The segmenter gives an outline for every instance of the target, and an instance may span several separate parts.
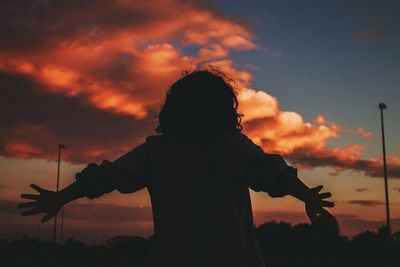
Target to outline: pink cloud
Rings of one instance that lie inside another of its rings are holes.
[[[359,128],[355,131],[356,133],[357,134],[362,137],[368,139],[372,137],[372,133],[369,131],[367,131],[363,128]]]
[[[362,159],[364,147],[357,144],[333,148],[328,146],[328,140],[339,138],[344,129],[320,115],[312,122],[304,121],[303,116],[297,112],[281,110],[277,99],[266,92],[252,88],[253,75],[248,71],[241,70],[230,57],[230,52],[258,49],[252,33],[246,27],[221,16],[196,2],[173,0],[166,0],[162,3],[150,1],[143,2],[102,0],[93,4],[92,0],[80,1],[72,0],[55,5],[52,1],[37,4],[34,8],[34,16],[11,14],[0,28],[0,34],[14,33],[7,42],[0,45],[0,70],[3,74],[2,91],[18,95],[10,100],[6,93],[3,98],[7,102],[2,107],[8,117],[0,135],[0,153],[7,156],[51,158],[51,148],[49,144],[61,142],[74,144],[74,148],[64,154],[68,160],[75,162],[112,158],[125,152],[138,143],[153,130],[151,126],[169,85],[178,78],[183,70],[211,64],[219,68],[235,80],[239,93],[240,109],[245,115],[243,122],[245,132],[268,152],[282,153],[300,167],[328,166],[334,168],[335,173],[345,170],[362,171],[369,176],[379,176],[381,165],[378,159]],[[392,177],[400,177],[399,159],[391,156],[389,164]],[[372,135],[361,127],[354,132],[368,139]],[[198,47],[197,51],[189,55],[181,48],[187,46]],[[64,116],[61,120],[51,114],[57,110]],[[25,95],[30,95],[31,99],[23,101]],[[13,23],[15,15],[19,18],[18,23]],[[10,2],[0,5],[18,5]]]
[[[376,27],[372,26],[366,28],[365,29],[355,33],[353,37],[353,41],[372,40],[374,40],[384,35],[384,32],[380,29]]]

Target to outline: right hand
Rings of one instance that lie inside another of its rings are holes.
[[[30,208],[22,213],[23,217],[24,216],[34,215],[42,212],[47,214],[41,219],[42,223],[46,222],[52,218],[57,215],[58,212],[64,204],[61,199],[59,192],[52,191],[44,189],[34,184],[31,184],[31,187],[36,190],[40,194],[21,194],[21,198],[25,199],[34,200],[34,201],[17,204],[19,208]]]

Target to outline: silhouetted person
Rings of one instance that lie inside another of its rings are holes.
[[[151,136],[143,143],[113,162],[105,160],[99,165],[92,163],[76,175],[76,181],[58,193],[43,189],[36,185],[32,185],[39,195],[23,194],[22,198],[35,200],[28,203],[20,204],[20,208],[33,208],[22,213],[29,216],[40,212],[48,213],[41,219],[44,222],[55,216],[63,205],[73,200],[83,197],[94,199],[114,190],[124,193],[132,193],[147,187],[150,195],[152,204],[155,235],[147,266],[158,267],[189,267],[193,266],[206,267],[260,267],[264,266],[255,237],[249,189],[266,192],[273,197],[291,195],[305,202],[306,211],[312,221],[326,207],[332,207],[333,203],[322,199],[330,197],[330,193],[318,193],[323,187],[309,188],[298,179],[296,169],[288,166],[280,155],[267,154],[241,132],[241,115],[237,113],[238,103],[235,90],[223,74],[215,70],[201,70],[186,74],[172,85],[167,93],[165,102],[159,115],[158,135]]]

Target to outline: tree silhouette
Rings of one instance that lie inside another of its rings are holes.
[[[292,225],[286,222],[268,222],[261,225],[256,229],[256,236],[259,243],[262,255],[270,267],[307,267],[311,266],[328,267],[352,267],[356,266],[369,267],[377,266],[392,267],[398,267],[400,262],[400,243],[397,235],[391,236],[387,228],[383,226],[378,228],[376,232],[368,231],[363,231],[352,239],[347,238],[339,235],[339,226],[326,218],[321,218],[321,221],[313,225],[305,224]],[[144,261],[152,242],[152,236],[148,239],[140,237],[116,237],[108,240],[105,246],[89,246],[79,240],[68,239],[63,245],[32,239],[25,235],[17,239],[0,243],[0,254],[2,266],[38,266],[42,267],[53,266],[94,266],[98,267],[115,266],[123,266],[144,267]]]

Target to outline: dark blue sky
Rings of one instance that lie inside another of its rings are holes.
[[[240,2],[218,1],[215,4],[224,15],[246,23],[253,32],[260,49],[253,51],[236,53],[232,57],[240,64],[253,64],[259,69],[250,71],[254,74],[253,88],[264,90],[277,97],[283,110],[291,110],[301,113],[308,122],[319,114],[325,115],[327,119],[338,123],[347,128],[355,128],[362,127],[374,133],[376,140],[370,142],[371,153],[376,155],[379,144],[379,115],[377,105],[381,100],[389,106],[386,115],[388,138],[391,142],[390,152],[400,153],[400,145],[397,139],[400,134],[396,114],[400,114],[400,51],[400,2],[396,1],[277,1],[244,1]]]

